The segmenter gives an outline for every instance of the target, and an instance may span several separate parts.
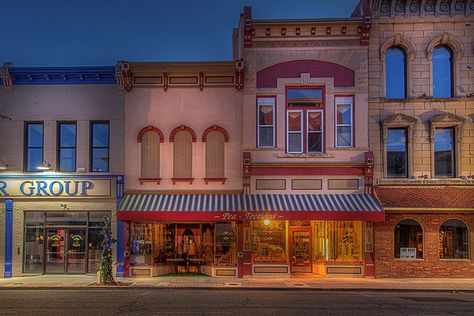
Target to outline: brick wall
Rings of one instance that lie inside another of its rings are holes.
[[[407,214],[387,214],[385,222],[374,224],[375,246],[375,274],[376,278],[407,278],[411,277],[426,278],[442,277],[463,278],[474,278],[474,253],[473,249],[474,241],[474,214]],[[439,231],[440,226],[444,221],[455,218],[464,221],[468,227],[470,259],[454,260],[440,260],[438,251]],[[424,248],[424,258],[415,260],[403,260],[394,258],[394,227],[401,220],[407,218],[417,220],[423,228]]]

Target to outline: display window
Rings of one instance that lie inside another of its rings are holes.
[[[446,221],[440,226],[439,239],[439,251],[440,259],[469,259],[469,245],[468,230],[466,224],[460,220],[456,219],[451,219]]]
[[[423,259],[423,230],[421,226],[417,221],[410,219],[404,219],[395,225],[394,233],[395,251],[395,258],[404,259]]]
[[[360,264],[363,260],[362,241],[362,221],[316,221],[313,223],[314,231],[313,257],[315,262],[334,263]]]
[[[270,221],[266,220],[264,221],[253,221],[251,224],[251,233],[252,251],[253,263],[288,263],[287,225],[287,221]]]

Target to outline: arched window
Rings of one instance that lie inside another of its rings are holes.
[[[416,221],[412,219],[404,219],[395,225],[394,235],[395,251],[395,258],[406,259],[423,259],[423,230],[420,224]]]
[[[141,179],[160,179],[160,137],[158,133],[153,130],[149,130],[143,134],[141,144]]]
[[[188,130],[182,129],[174,134],[173,157],[173,178],[180,179],[192,179],[192,148],[193,136]]]
[[[385,54],[386,66],[386,98],[397,99],[402,99],[406,98],[407,94],[406,73],[407,69],[406,60],[406,56],[405,51],[401,48],[396,46],[387,49]]]
[[[432,58],[433,80],[433,97],[438,98],[448,98],[453,96],[453,64],[452,51],[449,47],[445,46],[438,46],[433,49]]]
[[[203,134],[202,141],[206,143],[206,164],[205,179],[206,183],[210,181],[220,181],[225,182],[225,142],[228,142],[229,137],[227,131],[221,127],[214,125],[205,130]]]
[[[466,224],[460,220],[456,219],[451,219],[446,221],[440,226],[439,237],[439,251],[440,259],[469,259],[469,243],[468,230]]]

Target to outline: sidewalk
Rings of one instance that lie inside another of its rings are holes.
[[[346,290],[380,290],[439,291],[474,291],[474,279],[422,279],[418,278],[406,279],[376,279],[354,278],[324,278],[302,277],[278,278],[215,278],[204,276],[164,276],[151,278],[115,278],[122,285],[109,287],[111,288],[203,288],[270,289],[274,290],[281,289]],[[95,276],[73,275],[42,275],[44,276],[21,277],[6,279],[0,279],[0,289],[20,288],[24,289],[43,288],[94,288],[98,287]]]

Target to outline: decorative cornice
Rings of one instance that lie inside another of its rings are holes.
[[[7,64],[6,63],[2,69],[1,75],[5,86],[14,85],[60,85],[64,84],[68,85],[75,84],[116,84],[115,73],[115,69],[113,66],[95,67],[12,67]]]
[[[450,16],[458,14],[471,15],[474,10],[474,1],[458,0],[373,0],[371,3],[371,10],[374,16],[381,16],[385,17],[402,16],[406,17],[413,16],[418,16],[422,17],[428,15],[436,15],[434,16],[445,15]]]
[[[401,126],[399,127],[406,126],[412,126],[418,122],[418,120],[417,119],[404,114],[399,113],[390,117],[381,123],[385,126]]]
[[[360,46],[360,39],[341,39],[319,40],[304,40],[290,41],[282,39],[283,40],[261,41],[254,41],[251,47],[260,48],[266,48],[289,47],[330,47],[353,46]]]

